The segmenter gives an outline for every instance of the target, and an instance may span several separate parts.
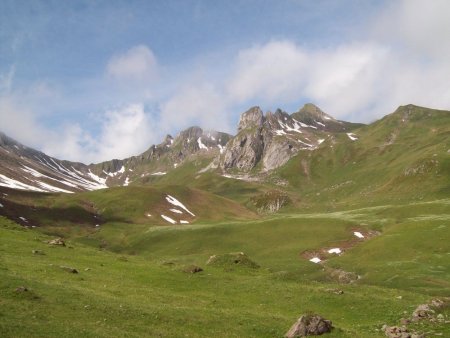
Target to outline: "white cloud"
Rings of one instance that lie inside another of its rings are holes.
[[[107,74],[119,81],[153,82],[158,76],[158,64],[156,58],[151,50],[146,45],[138,45],[130,49],[122,54],[113,56],[107,66]]]
[[[40,126],[36,114],[28,107],[17,103],[12,97],[5,95],[0,95],[0,121],[1,131],[12,137],[17,138],[18,140],[26,145],[34,145],[38,147],[43,143],[38,142],[45,136],[45,129]]]
[[[449,18],[450,8],[450,1],[446,0],[434,0],[430,1],[422,0],[402,0],[390,2],[388,6],[375,18],[374,23],[375,38],[405,47],[409,48],[413,53],[418,53],[422,55],[438,59],[447,59],[450,52],[450,22]]]
[[[148,113],[146,113],[142,104],[131,104],[119,110],[109,111],[104,114],[105,119],[101,127],[102,133],[98,140],[97,152],[99,156],[93,159],[98,161],[98,159],[105,160],[115,158],[122,158],[127,157],[133,154],[137,154],[147,149],[153,142],[159,142],[162,136],[158,131],[158,128],[152,120]]]
[[[302,100],[314,102],[331,114],[339,118],[367,122],[392,112],[397,106],[409,103],[444,109],[450,108],[450,97],[448,82],[450,75],[450,60],[434,59],[430,62],[424,62],[422,55],[412,53],[408,48],[402,50],[376,40],[370,41],[346,43],[327,48],[308,49],[287,41],[269,43],[241,51],[237,57],[234,71],[227,85],[230,101],[258,102],[262,104],[281,106]]]
[[[203,128],[214,128],[223,131],[229,131],[235,129],[230,127],[230,114],[227,113],[228,105],[225,96],[216,90],[212,85],[206,84],[193,86],[187,86],[181,89],[161,105],[160,120],[160,125],[163,130],[174,130],[179,131],[193,125],[197,125]]]
[[[149,113],[145,112],[143,104],[130,104],[120,109],[107,111],[96,118],[100,121],[98,134],[94,135],[84,130],[78,125],[67,125],[60,134],[53,135],[43,147],[45,151],[59,158],[74,160],[79,160],[85,163],[95,163],[109,160],[117,158],[120,159],[141,153],[147,149],[152,143],[159,143],[162,137],[161,133],[150,117]]]
[[[393,111],[397,106],[409,103],[444,109],[450,109],[450,57],[449,21],[450,1],[444,0],[425,1],[413,0],[392,1],[364,27],[355,27],[361,31],[369,30],[364,39],[349,41],[343,39],[325,47],[302,45],[287,40],[273,41],[238,50],[225,66],[220,50],[210,58],[201,57],[171,68],[167,65],[160,65],[149,46],[140,45],[112,57],[107,64],[105,72],[100,78],[87,79],[78,89],[83,95],[71,97],[68,90],[64,91],[43,81],[21,89],[13,88],[15,71],[14,65],[0,77],[0,129],[28,145],[39,148],[61,158],[91,162],[127,157],[138,154],[154,143],[159,143],[165,133],[175,133],[192,125],[224,131],[233,132],[239,114],[251,105],[287,108],[308,101],[313,102],[337,118],[367,122]],[[49,130],[42,118],[48,111],[61,111],[64,105],[84,110],[84,117],[90,111],[102,111],[103,107],[114,105],[122,108],[101,113],[95,133],[81,128],[87,121],[70,124],[63,118],[58,130]],[[157,117],[144,109],[145,105],[158,106],[161,112]],[[232,71],[217,71],[217,63]],[[87,101],[78,104],[81,96]],[[99,105],[90,109],[93,101]]]
[[[308,56],[305,51],[288,41],[274,41],[263,45],[255,46],[251,48],[242,50],[238,54],[235,67],[234,74],[227,86],[231,101],[234,100],[241,102],[257,97],[264,101],[277,101],[289,100],[300,95],[297,90],[306,82],[305,77],[299,76],[303,74],[307,71],[308,61]]]
[[[5,74],[0,74],[0,94],[5,93],[9,93],[11,90],[12,85],[15,73],[15,69],[16,69],[15,65],[13,64],[10,68],[8,72]]]

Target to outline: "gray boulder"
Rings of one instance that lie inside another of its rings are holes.
[[[317,335],[321,335],[325,333],[331,332],[332,328],[333,328],[331,320],[327,320],[322,317],[318,315],[302,315],[297,321],[289,330],[285,335],[286,338],[291,338],[308,336]]]

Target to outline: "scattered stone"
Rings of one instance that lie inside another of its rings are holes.
[[[286,338],[291,338],[307,336],[314,335],[321,335],[325,333],[331,332],[332,328],[333,328],[331,320],[327,320],[322,317],[318,315],[302,315],[292,326],[289,330],[285,335]]]
[[[58,238],[51,240],[47,242],[49,245],[53,245],[66,246],[65,241],[61,238]]]
[[[28,290],[28,288],[24,286],[20,286],[19,288],[18,286],[15,290],[15,292],[19,293],[23,292],[27,292]]]
[[[38,250],[32,250],[32,253],[35,255],[44,255],[46,254],[42,251]]]
[[[78,274],[78,270],[77,269],[65,266],[61,266],[59,267],[65,271],[75,274]]]
[[[387,337],[392,338],[423,338],[426,336],[423,334],[419,334],[414,332],[410,332],[405,326],[398,327],[400,326],[392,326],[392,327],[385,325],[383,325],[382,329]]]
[[[438,322],[442,322],[441,323],[445,322],[445,316],[442,314],[438,314],[436,318]]]
[[[336,269],[328,267],[327,266],[326,271],[332,279],[342,284],[349,284],[354,282],[360,278],[356,273],[352,272],[348,272],[341,269]]]
[[[439,299],[433,299],[430,304],[431,307],[438,309],[443,308],[445,306],[445,302]]]
[[[425,319],[431,319],[434,315],[435,311],[431,309],[429,304],[421,304],[415,309],[412,315],[412,319],[413,321],[417,321]]]
[[[190,265],[183,268],[183,272],[188,273],[194,274],[200,272],[204,271],[203,270],[201,267],[194,265]]]

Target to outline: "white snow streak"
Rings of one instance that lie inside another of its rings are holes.
[[[180,210],[176,209],[169,209],[170,211],[174,213],[180,214],[184,213]]]
[[[200,136],[197,140],[197,142],[199,146],[200,149],[203,149],[208,150],[208,147],[203,144],[201,140],[201,138]]]
[[[152,173],[151,176],[159,176],[166,175],[166,172],[154,172],[156,173]]]
[[[174,224],[178,223],[177,222],[171,218],[167,216],[161,214],[161,217],[168,222]]]
[[[183,209],[187,212],[193,216],[195,216],[192,212],[187,209],[182,203],[175,198],[170,195],[167,195],[166,200],[173,205],[179,207]]]
[[[353,141],[358,140],[357,136],[353,133],[347,133],[347,136]]]
[[[8,187],[9,188],[23,190],[27,190],[41,192],[46,192],[43,190],[38,188],[21,182],[13,179],[11,179],[2,174],[0,174],[0,186]]]
[[[354,232],[354,235],[359,238],[364,238],[364,234],[363,236],[360,232]]]

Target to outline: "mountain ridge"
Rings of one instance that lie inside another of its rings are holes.
[[[300,152],[309,152],[314,151],[325,145],[331,147],[342,139],[342,134],[348,141],[358,141],[358,136],[352,131],[369,129],[376,130],[378,125],[384,121],[404,121],[410,119],[431,117],[439,111],[410,104],[398,107],[394,112],[368,125],[340,121],[325,113],[314,104],[306,104],[296,112],[289,114],[278,108],[274,113],[269,111],[265,113],[257,106],[251,108],[242,114],[235,135],[203,129],[195,126],[182,130],[175,138],[168,134],[161,144],[151,146],[141,154],[123,159],[116,159],[88,165],[82,163],[60,160],[23,145],[0,132],[0,149],[3,159],[0,165],[0,185],[28,190],[55,192],[75,192],[105,188],[115,186],[126,186],[130,184],[146,184],[157,181],[168,172],[176,169],[187,161],[195,161],[200,158],[210,164],[200,172],[211,171],[227,175],[243,174],[247,176],[264,175],[282,167]],[[394,129],[383,143],[387,145],[394,143],[398,132]]]

